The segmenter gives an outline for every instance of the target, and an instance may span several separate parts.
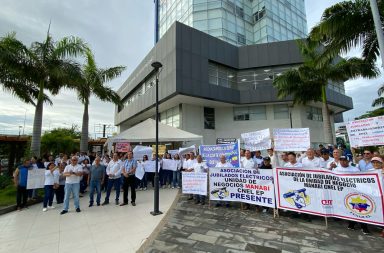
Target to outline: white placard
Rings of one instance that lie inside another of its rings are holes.
[[[174,155],[179,154],[179,150],[168,150],[168,152],[172,157],[173,159]]]
[[[135,172],[135,176],[139,179],[142,180],[142,178],[143,178],[145,174],[145,170],[142,163],[137,163],[137,167]]]
[[[193,152],[196,154],[196,147],[197,146],[193,145],[189,147],[187,147],[179,148],[179,155],[181,156],[188,153]]]
[[[182,191],[184,194],[188,194],[207,195],[207,177],[208,179],[207,173],[182,172]]]
[[[269,129],[265,129],[263,130],[241,134],[241,138],[243,139],[245,149],[248,150],[253,151],[270,149],[271,147],[271,140],[270,131]]]
[[[44,188],[45,174],[45,169],[30,169],[32,170],[28,170],[27,187],[27,189],[31,189]]]
[[[310,149],[310,135],[309,128],[288,128],[284,129],[273,129],[274,146],[274,150],[277,151],[306,151],[309,147]]]
[[[143,161],[142,160],[144,155],[147,155],[148,159],[151,159],[152,157],[152,147],[143,146],[137,145],[133,150],[133,156],[135,160]]]
[[[154,161],[145,161],[143,165],[144,167],[145,172],[155,172],[156,170],[155,165],[156,167],[156,162]],[[160,170],[160,161],[158,164],[158,170]]]
[[[177,171],[177,167],[178,163],[180,160],[164,159],[162,160],[163,170],[166,170]]]
[[[384,145],[384,116],[378,116],[380,117],[375,117],[364,119],[348,122],[346,125],[347,130],[351,147],[379,146]]]

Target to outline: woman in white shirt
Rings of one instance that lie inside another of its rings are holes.
[[[47,166],[47,168],[45,172],[44,193],[43,207],[43,211],[46,212],[47,210],[47,205],[49,209],[55,209],[52,205],[54,194],[54,187],[53,189],[54,184],[58,184],[59,179],[59,175],[55,169],[55,164],[51,161]]]
[[[177,170],[175,171],[173,171],[172,182],[173,185],[172,188],[173,189],[177,187],[178,189],[181,188],[181,174],[182,160],[181,162],[179,154],[175,154],[174,156],[174,160],[177,161]]]

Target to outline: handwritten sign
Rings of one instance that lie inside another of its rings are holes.
[[[244,146],[246,150],[247,150],[253,151],[271,149],[271,140],[270,131],[269,129],[265,129],[263,130],[241,134],[241,138],[242,138],[244,142]]]
[[[310,135],[309,128],[289,128],[287,129],[273,129],[274,147],[276,151],[306,151],[309,147],[310,149]]]
[[[199,173],[187,172],[183,172],[182,175],[182,191],[184,194],[188,194],[207,195],[207,173]]]
[[[359,120],[348,122],[346,125],[350,143],[352,147],[379,146],[384,145],[384,116],[378,116],[380,117],[375,117]]]

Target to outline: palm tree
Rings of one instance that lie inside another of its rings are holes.
[[[81,66],[70,57],[76,57],[83,53],[87,47],[83,41],[76,37],[66,37],[57,42],[53,40],[48,31],[45,41],[41,42],[33,42],[29,48],[25,46],[22,42],[16,39],[15,34],[9,34],[1,39],[2,51],[7,54],[1,55],[0,60],[1,73],[7,73],[6,81],[0,80],[4,87],[13,87],[12,90],[15,94],[21,94],[16,87],[20,85],[20,89],[30,86],[32,90],[25,89],[31,91],[35,100],[35,110],[32,139],[31,144],[31,151],[33,155],[40,155],[43,109],[43,105],[45,101],[50,101],[45,92],[48,91],[53,95],[57,95],[62,87],[73,87],[77,85],[81,77]],[[31,103],[33,100],[23,96],[23,100]]]
[[[378,95],[379,97],[374,100],[372,104],[372,108],[373,107],[379,106],[384,107],[384,96],[381,95],[384,95],[384,83],[378,90]]]
[[[327,143],[333,143],[332,131],[330,119],[330,113],[328,107],[326,93],[326,88],[329,82],[343,82],[348,79],[360,77],[373,78],[378,75],[378,71],[373,63],[368,62],[358,58],[343,59],[341,58],[328,60],[327,64],[318,64],[318,60],[322,55],[319,49],[315,48],[311,42],[305,41],[298,41],[298,45],[304,60],[303,64],[297,68],[286,71],[282,75],[275,78],[273,84],[277,88],[279,97],[282,98],[293,94],[293,100],[295,104],[305,104],[312,101],[322,101],[322,112],[324,128],[324,141]]]
[[[110,81],[119,76],[126,67],[119,66],[103,69],[97,67],[94,57],[91,51],[87,50],[85,53],[86,57],[86,62],[82,69],[82,82],[76,87],[78,95],[79,100],[84,104],[84,108],[82,126],[80,149],[81,152],[85,152],[88,150],[89,122],[89,109],[90,99],[91,95],[94,95],[101,100],[108,102],[112,102],[118,105],[122,104],[121,100],[118,94],[109,87],[105,86],[105,83]]]
[[[380,54],[379,46],[374,24],[373,16],[371,10],[369,0],[356,0],[352,1],[346,1],[338,3],[326,9],[323,13],[320,23],[311,29],[310,38],[313,40],[321,41],[325,46],[323,58],[327,59],[331,59],[337,56],[338,54],[347,53],[350,49],[361,46],[363,59],[374,62]],[[381,20],[384,20],[384,0],[378,0],[378,4]]]

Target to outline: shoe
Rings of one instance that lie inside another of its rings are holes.
[[[121,203],[120,206],[124,206],[129,204],[128,203]]]
[[[132,206],[136,206],[135,202],[131,202]]]
[[[17,207],[17,211],[21,211],[23,209],[21,207]]]
[[[68,211],[66,210],[62,210],[60,213],[60,215],[62,215],[68,213]]]
[[[263,209],[262,211],[263,213],[267,213],[268,210],[267,209]]]
[[[354,225],[350,225],[346,228],[349,230],[355,230]]]
[[[100,203],[97,203],[97,206],[100,206]]]
[[[204,205],[205,205],[205,202],[202,202],[199,204]]]
[[[180,189],[182,187],[178,186],[177,185],[177,189]]]
[[[48,206],[48,209],[55,209],[55,207],[53,206]]]
[[[221,207],[221,203],[217,203],[216,202],[215,207]]]
[[[193,197],[190,197],[186,200],[193,200]]]
[[[115,205],[119,205],[119,201],[117,200],[115,200]]]
[[[102,206],[110,204],[109,203],[109,201],[104,201],[102,204]]]
[[[148,190],[147,189],[147,187],[143,188],[144,191]]]
[[[176,188],[172,186],[172,189],[174,189]]]
[[[47,210],[47,208],[43,208],[43,212],[46,212]]]
[[[230,204],[226,204],[226,208],[230,208]]]
[[[371,234],[369,230],[367,229],[369,228],[362,228],[362,231],[364,235],[368,235]]]
[[[200,203],[200,201],[196,201],[193,203],[198,204]]]
[[[384,239],[384,228],[383,231],[381,233],[381,237],[383,237]]]
[[[91,203],[90,202],[89,207],[92,207],[93,205],[93,203]]]
[[[81,212],[80,208],[76,208],[76,212],[79,212],[77,213]]]

